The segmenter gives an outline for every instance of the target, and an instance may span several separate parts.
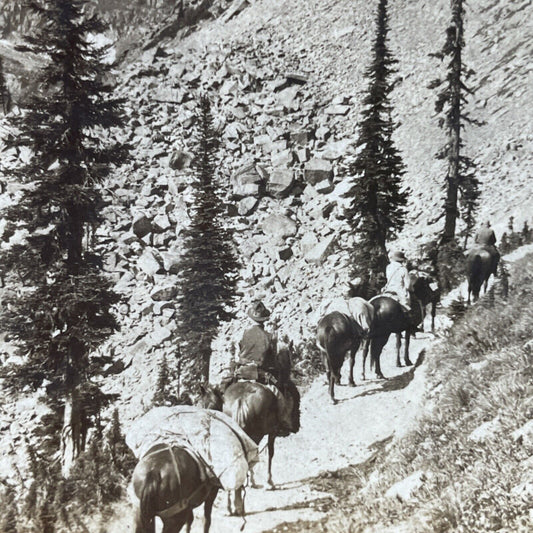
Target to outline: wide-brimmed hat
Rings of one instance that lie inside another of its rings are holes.
[[[403,252],[399,251],[393,251],[390,255],[390,259],[395,261],[402,262],[406,261],[406,258]]]
[[[257,322],[263,322],[267,320],[270,316],[270,312],[264,305],[261,301],[256,301],[252,303],[252,304],[247,313],[250,318]]]

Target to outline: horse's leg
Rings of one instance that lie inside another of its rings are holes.
[[[410,332],[408,329],[405,333],[405,340],[404,357],[405,365],[408,366],[412,366],[412,363],[409,357],[410,334]]]
[[[396,361],[396,365],[397,367],[401,367],[400,353],[401,349],[401,333],[396,333],[396,356],[397,354]]]
[[[162,533],[176,533],[180,531],[184,524],[187,524],[187,533],[190,533],[189,517],[191,522],[193,518],[189,516],[192,515],[192,510],[185,510],[172,517],[169,517],[163,520],[163,526]]]
[[[365,371],[366,361],[368,354],[370,342],[370,338],[366,337],[363,342],[362,366],[362,379],[365,380],[366,378]]]
[[[268,475],[267,482],[271,490],[275,489],[272,479],[272,462],[274,455],[274,449],[275,435],[269,433],[268,438]]]
[[[151,520],[150,524],[145,524],[143,519],[141,513],[140,505],[135,505],[135,525],[134,529],[135,533],[155,533],[155,520]]]
[[[210,490],[207,495],[204,505],[204,533],[208,533],[210,528],[211,522],[212,508],[218,492],[218,489],[215,487]],[[187,532],[189,533],[189,528]],[[192,509],[191,514],[192,516]],[[191,521],[192,524],[192,518]]]
[[[258,486],[255,480],[254,470],[253,467],[249,470],[249,474],[250,486],[253,488],[258,488]]]
[[[334,386],[335,378],[334,373],[331,368],[331,365],[329,359],[329,355],[326,362],[327,372],[328,390],[332,401],[334,405],[336,402],[334,396]]]
[[[244,504],[243,493],[242,495],[243,487],[238,487],[240,488],[236,489],[234,494],[235,496],[234,505],[235,511],[235,515],[240,516],[244,516]]]
[[[350,361],[349,382],[349,386],[350,386],[354,387],[355,385],[353,374],[353,370],[355,361],[355,357],[358,346],[354,346],[350,351]]]
[[[231,497],[231,491],[228,491],[227,494],[227,506],[228,514],[229,516],[233,516],[232,506]]]
[[[378,378],[385,379],[381,371],[380,362],[380,356],[384,346],[388,342],[389,335],[385,335],[387,336],[374,337],[371,342],[370,346],[371,358],[371,363],[375,369],[376,377]]]
[[[194,518],[193,510],[192,509],[188,509],[187,515],[186,518],[186,531],[187,533],[191,533],[191,529]]]

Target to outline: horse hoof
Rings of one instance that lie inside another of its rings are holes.
[[[413,366],[413,364],[410,360],[406,360],[405,363],[406,366]]]
[[[356,386],[354,381],[350,381],[352,382],[349,382],[349,386],[351,387],[355,387]]]
[[[332,404],[335,405],[339,402],[335,399],[332,399]]]

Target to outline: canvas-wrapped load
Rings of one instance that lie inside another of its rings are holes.
[[[358,297],[354,297],[347,300],[341,297],[337,297],[326,301],[320,306],[319,313],[320,318],[325,315],[336,311],[353,318],[358,325],[362,327],[363,333],[367,334],[370,330],[374,315],[374,309],[372,305],[362,298]]]
[[[225,490],[235,490],[245,484],[248,470],[258,462],[258,447],[231,418],[221,412],[190,406],[174,406],[172,407],[155,407],[133,422],[126,435],[126,442],[137,459],[141,459],[154,445],[162,443],[188,448],[201,458],[210,471],[211,475],[217,479]]]

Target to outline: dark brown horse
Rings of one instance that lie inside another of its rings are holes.
[[[470,303],[472,294],[474,302],[479,298],[479,295],[482,285],[485,293],[486,292],[489,279],[491,274],[496,274],[498,264],[499,256],[492,252],[482,247],[478,247],[470,250],[467,255],[466,262],[466,266],[468,286],[468,303]]]
[[[362,341],[363,333],[362,329],[353,319],[342,313],[335,311],[324,316],[319,322],[317,328],[317,343],[323,354],[324,363],[326,368],[330,396],[333,403],[337,403],[334,396],[334,383],[340,384],[340,372],[347,352],[350,352],[350,363],[349,386],[355,386],[353,375],[353,368],[355,360],[355,355]]]
[[[283,436],[280,432],[280,417],[277,397],[266,385],[252,381],[239,381],[232,384],[222,393],[214,387],[204,387],[201,401],[204,408],[221,410],[235,421],[255,443],[259,444],[263,437],[267,435],[268,459],[268,475],[267,482],[270,487],[275,488],[272,479],[272,462],[274,455],[274,444],[277,436]],[[288,409],[291,414],[291,433],[299,432],[300,424],[300,395],[296,385],[289,379],[292,356],[291,355],[292,346],[284,346],[278,349],[277,360],[279,388],[288,405]],[[242,498],[242,489],[238,489],[235,493],[235,512],[240,515],[244,515],[244,506]],[[231,506],[228,498],[228,509],[231,515]]]
[[[369,300],[375,310],[373,326],[371,334],[370,347],[370,364],[375,370],[377,378],[384,378],[380,365],[380,355],[391,334],[395,333],[397,337],[396,350],[397,348],[397,367],[401,366],[400,354],[401,346],[401,333],[405,331],[405,337],[404,360],[406,366],[413,365],[409,358],[409,351],[410,337],[415,330],[416,326],[412,323],[407,313],[401,305],[394,299],[388,296],[381,295]],[[366,353],[362,356],[366,359]]]
[[[204,502],[204,533],[208,533],[210,527],[212,509],[219,487],[207,473],[206,468],[201,459],[191,451],[179,446],[163,444],[156,444],[139,461],[134,470],[132,481],[133,489],[137,499],[135,513],[135,533],[155,533],[155,517],[159,516],[163,522],[163,533],[178,533],[185,523],[189,533],[193,519],[193,509]]]
[[[267,481],[270,487],[274,488],[272,477],[272,460],[274,456],[274,446],[275,438],[280,435],[280,422],[277,396],[266,385],[252,381],[239,381],[230,385],[223,393],[212,387],[208,387],[205,391],[202,405],[206,408],[222,410],[226,414],[236,421],[249,437],[258,444],[264,436],[268,436],[267,446],[268,450],[268,477]],[[300,424],[300,395],[297,388],[292,381],[288,381],[284,386],[283,394],[289,405],[291,416],[291,433],[299,432]],[[239,498],[237,493],[235,502],[239,502]]]
[[[421,306],[422,316],[421,324],[423,329],[424,320],[426,316],[426,309],[428,305],[431,305],[431,331],[435,332],[435,319],[437,306],[440,301],[440,289],[436,280],[430,276],[421,272],[416,271],[414,272],[410,272],[411,284],[411,288],[413,295]]]

